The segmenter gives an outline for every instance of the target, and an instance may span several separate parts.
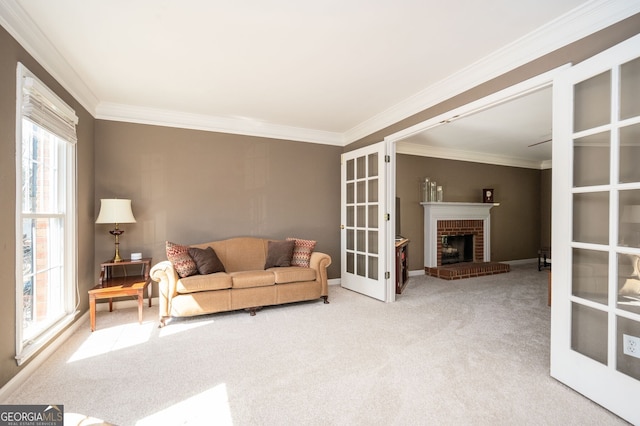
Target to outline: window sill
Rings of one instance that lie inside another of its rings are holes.
[[[56,324],[51,327],[45,332],[39,336],[30,343],[24,346],[19,354],[17,354],[15,358],[18,366],[20,366],[48,344],[54,340],[57,335],[77,318],[79,311],[74,311],[60,319]]]

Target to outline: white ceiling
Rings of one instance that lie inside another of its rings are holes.
[[[108,0],[0,0],[0,22],[21,44],[97,118],[215,130],[338,145],[348,144],[487,80],[637,12],[639,5],[627,0],[493,0],[484,3],[474,0],[327,0],[312,2],[296,0]],[[504,136],[486,117],[484,126],[468,121],[476,136],[474,146],[484,150],[500,149],[490,138],[501,141]],[[537,118],[525,143],[549,133],[549,120]],[[429,136],[428,144],[458,143],[458,149],[468,149],[458,134],[455,142],[443,142],[445,128]],[[505,119],[513,107],[498,113],[499,123],[514,122],[515,118]],[[537,148],[513,154],[545,157]],[[533,126],[526,121],[533,113],[518,118],[521,127]],[[519,137],[512,125],[506,143]]]
[[[486,108],[481,108],[479,112],[473,112],[460,118],[454,115],[446,118],[439,124],[402,140],[398,145],[398,152],[438,157],[459,159],[534,168],[550,168],[552,156],[552,88],[548,85],[544,87]]]

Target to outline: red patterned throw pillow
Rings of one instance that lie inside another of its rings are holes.
[[[294,239],[295,243],[291,262],[291,266],[296,266],[309,268],[311,255],[316,245],[316,241],[312,240],[308,240],[293,238],[286,238],[290,241]]]
[[[177,244],[167,241],[166,244],[166,251],[167,259],[172,263],[178,274],[181,278],[196,274],[198,272],[196,263],[189,254],[189,247],[187,246]]]

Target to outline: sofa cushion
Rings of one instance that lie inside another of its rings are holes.
[[[190,255],[195,262],[197,267],[198,273],[204,275],[219,272],[225,272],[224,266],[212,248],[208,247],[204,249],[194,247],[190,247],[188,251]]]
[[[316,280],[316,270],[309,268],[303,268],[295,266],[285,267],[272,268],[268,270],[274,273],[276,284],[283,284],[295,282],[312,281]]]
[[[625,282],[624,286],[620,289],[619,294],[626,297],[631,299],[640,300],[640,280],[636,278],[628,278]]]
[[[272,271],[259,270],[257,271],[245,271],[233,272],[229,274],[232,279],[232,288],[245,288],[269,286],[275,284],[275,277]]]
[[[254,237],[242,237],[238,238],[233,238],[226,240],[210,242],[196,246],[200,248],[212,247],[216,254],[223,264],[226,272],[231,273],[231,272],[261,270],[264,268],[267,250],[268,240]]]
[[[197,267],[195,262],[190,256],[188,251],[189,247],[187,246],[177,244],[167,241],[166,244],[166,254],[167,258],[172,264],[180,277],[187,277],[197,273]]]
[[[287,267],[291,266],[291,262],[295,241],[287,240],[289,241],[269,241],[268,246],[267,257],[265,263],[264,269],[267,269],[275,267]]]
[[[177,283],[177,292],[182,294],[186,293],[190,293],[215,290],[228,289],[232,287],[232,280],[230,275],[224,272],[215,273],[206,275],[195,275],[179,279]]]
[[[316,241],[312,240],[307,240],[295,238],[287,238],[287,240],[293,240],[295,243],[291,262],[291,266],[296,266],[308,268],[310,267],[310,261],[311,255],[316,245]]]

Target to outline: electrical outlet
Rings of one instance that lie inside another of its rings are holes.
[[[638,358],[640,358],[640,338],[638,337],[623,334],[623,352],[624,354]]]

